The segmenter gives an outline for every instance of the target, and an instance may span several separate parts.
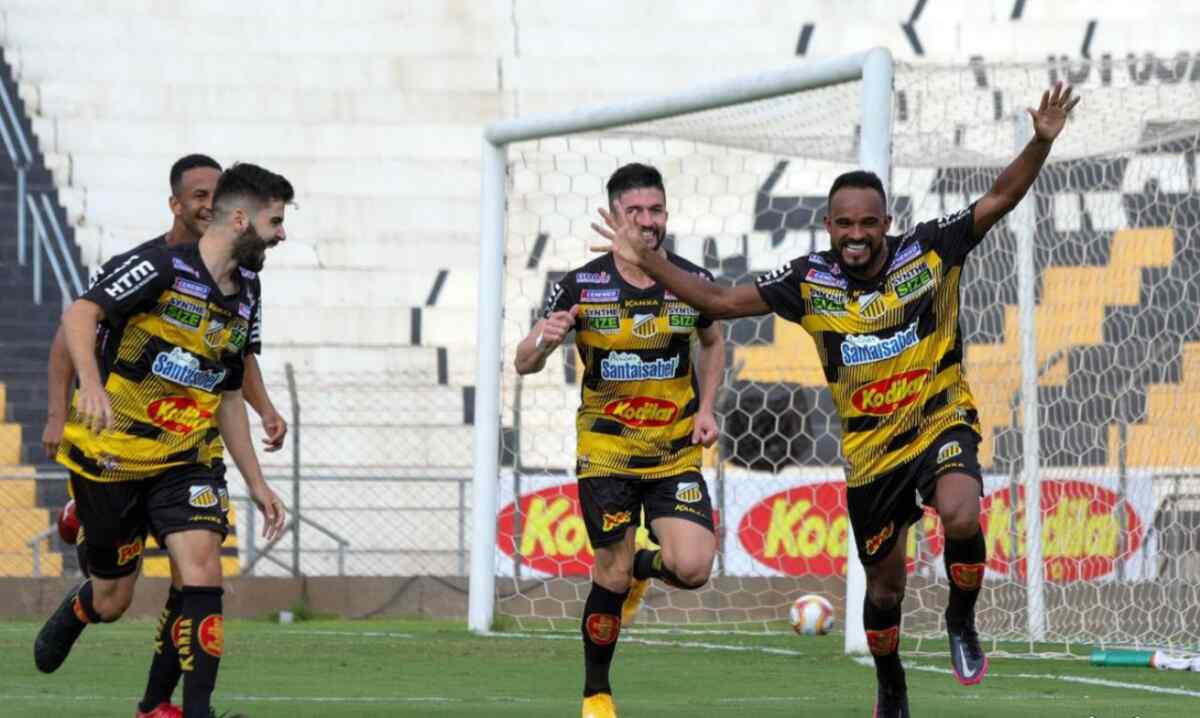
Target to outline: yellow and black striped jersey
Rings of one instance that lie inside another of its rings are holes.
[[[575,344],[584,365],[580,406],[577,412],[577,475],[581,478],[596,476],[626,476],[644,479],[665,478],[700,469],[701,447],[691,443],[695,415],[699,408],[698,385],[692,362],[692,341],[696,331],[712,325],[712,321],[659,285],[643,289],[627,284],[618,272],[612,254],[607,254],[566,274],[550,291],[543,316],[579,305],[575,328]],[[668,252],[671,263],[712,280],[710,273]]]
[[[81,424],[73,403],[56,460],[69,469],[97,481],[142,480],[175,466],[197,463],[211,465],[218,435],[217,414],[223,392],[241,388],[244,356],[250,344],[253,319],[257,312],[257,274],[242,269],[238,275],[239,287],[233,295],[223,295],[202,261],[197,245],[172,248],[151,247],[127,254],[109,268],[83,296],[103,308],[105,330],[98,339],[97,354],[101,378],[113,408],[114,428],[95,435]]]
[[[974,205],[937,220],[921,223],[901,237],[886,237],[889,261],[880,279],[870,283],[859,282],[842,273],[831,250],[802,256],[756,280],[763,301],[784,319],[798,323],[812,336],[841,420],[843,453],[847,463],[847,484],[854,488],[919,456],[943,430],[961,424],[979,432],[978,414],[963,371],[963,346],[959,323],[959,280],[968,252],[982,239],[972,237]]]

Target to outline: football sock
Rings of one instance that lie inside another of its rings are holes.
[[[901,603],[897,602],[895,606],[889,609],[882,609],[874,605],[869,598],[864,598],[863,620],[868,645],[875,663],[877,678],[880,684],[890,685],[900,690],[906,690],[905,678],[899,655],[899,640],[901,617]]]
[[[173,635],[173,627],[180,614],[182,593],[171,585],[165,605],[160,615],[155,636],[155,650],[143,699],[138,706],[140,711],[149,712],[160,704],[169,700],[181,675],[178,650],[175,645]]]
[[[179,642],[177,647],[180,669],[183,676],[183,718],[209,718],[211,695],[214,689],[220,661],[223,651],[223,625],[222,602],[223,590],[219,587],[202,587],[184,586],[181,591]]]
[[[615,593],[593,582],[591,590],[585,603],[582,625],[585,663],[585,684],[583,693],[585,697],[599,693],[611,693],[609,670],[620,629],[620,617],[622,606],[628,592]]]
[[[954,540],[947,537],[944,554],[945,567],[949,581],[949,597],[946,615],[948,623],[959,624],[972,616],[983,578],[986,556],[986,544],[981,530],[966,540]]]
[[[657,578],[676,588],[687,589],[699,588],[684,582],[674,574],[663,563],[661,550],[639,549],[634,556],[633,577],[640,580],[651,578]]]
[[[93,597],[93,586],[91,580],[87,580],[77,591],[73,604],[73,612],[76,618],[81,622],[85,624],[101,623],[106,622],[94,608]]]

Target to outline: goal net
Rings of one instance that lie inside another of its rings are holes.
[[[991,232],[967,263],[961,295],[965,364],[984,426],[980,458],[985,474],[982,520],[989,560],[977,618],[981,633],[1017,653],[1046,652],[1098,644],[1199,647],[1200,487],[1196,407],[1200,394],[1199,246],[1192,241],[1200,211],[1194,192],[1200,100],[1184,69],[1152,64],[1150,68],[1025,65],[953,67],[897,66],[891,102],[892,162],[889,199],[896,232],[963,207],[984,193],[1030,134],[1018,118],[1056,78],[1073,80],[1084,97],[1026,203]],[[569,341],[538,374],[518,378],[511,365],[516,346],[535,321],[550,287],[564,273],[594,258],[592,229],[610,172],[632,160],[656,165],[664,175],[669,209],[667,249],[709,269],[724,284],[742,284],[800,254],[829,247],[822,223],[828,188],[837,174],[862,166],[863,86],[857,79],[783,96],[589,132],[518,142],[508,147],[497,485],[494,550],[488,565],[498,618],[519,627],[577,631],[593,558],[579,510],[574,467],[580,365]],[[851,560],[837,417],[811,341],[798,326],[770,316],[726,322],[727,372],[718,404],[721,439],[705,456],[704,472],[717,515],[719,546],[709,586],[691,593],[654,584],[637,619],[639,625],[715,625],[768,632],[786,629],[787,607],[802,593],[822,593],[838,606],[838,625],[860,620],[846,594]],[[946,590],[941,525],[931,511],[907,536],[909,578],[903,632],[930,639],[928,650],[943,650]],[[1020,272],[1020,241],[1032,247],[1032,271]],[[1026,519],[1026,495],[1036,496],[1040,511]]]

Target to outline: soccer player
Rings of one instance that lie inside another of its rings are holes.
[[[284,209],[294,192],[285,178],[253,165],[239,163],[221,175],[213,195],[213,220],[197,244],[171,248],[152,247],[125,258],[67,310],[62,323],[67,346],[80,383],[56,459],[69,469],[91,578],[69,593],[38,634],[34,647],[35,664],[43,673],[56,671],[87,624],[117,621],[131,602],[145,536],[150,530],[166,548],[182,582],[173,637],[183,678],[183,718],[207,718],[223,646],[220,545],[227,531],[228,494],[224,478],[214,471],[210,447],[219,431],[246,482],[249,495],[265,517],[264,536],[270,541],[282,532],[287,514],[282,502],[265,482],[251,443],[241,388],[252,323],[259,299],[251,291],[268,249],[284,240]],[[102,346],[97,343],[99,323],[107,325]]]
[[[833,181],[825,223],[832,249],[800,257],[749,284],[726,289],[708,282],[646,250],[637,227],[618,213],[602,213],[606,226],[592,225],[620,261],[640,269],[708,317],[727,318],[775,313],[804,327],[812,336],[841,419],[846,470],[848,511],[860,558],[868,573],[863,622],[878,677],[875,717],[909,716],[906,684],[898,652],[902,601],[906,584],[905,549],[908,526],[923,515],[913,492],[939,513],[946,533],[945,563],[951,592],[945,614],[953,673],[964,686],[979,683],[989,668],[975,629],[974,609],[985,567],[985,546],[979,523],[982,480],[976,454],[980,429],[977,412],[962,369],[963,344],[958,322],[960,277],[968,253],[1032,186],[1077,99],[1060,83],[1032,110],[1034,137],[981,198],[964,210],[918,225],[901,237],[886,235],[891,222],[880,178],[864,170],[845,173]]]
[[[152,248],[165,248],[195,245],[212,221],[213,194],[222,168],[213,158],[202,154],[189,154],[176,161],[170,169],[168,206],[174,218],[171,228],[165,233],[111,259],[102,266],[92,283],[98,282],[113,268],[121,266],[131,256]],[[134,718],[177,718],[180,709],[169,701],[180,676],[178,656],[170,634],[178,613],[182,581],[173,561],[169,561],[172,583],[157,628],[154,657],[146,691]],[[266,390],[256,356],[261,353],[261,302],[252,320],[244,363],[243,396],[260,416],[265,431],[264,448],[269,452],[280,450],[287,431],[287,423],[274,407]],[[42,443],[51,459],[57,454],[69,408],[68,389],[74,380],[75,372],[60,325],[52,344],[48,365],[48,410]],[[218,434],[207,448],[217,477],[224,478],[223,444]],[[76,544],[81,571],[87,576],[86,551],[82,544]],[[250,286],[255,297],[261,297],[260,282],[256,276]],[[102,323],[98,341],[103,343],[106,330]]]
[[[541,371],[548,357],[573,330],[584,368],[576,421],[579,494],[584,520],[594,552],[593,583],[582,615],[585,667],[582,718],[615,718],[609,670],[622,622],[630,620],[651,578],[658,578],[675,587],[690,590],[702,587],[709,578],[716,547],[710,496],[700,471],[702,446],[710,446],[718,436],[713,407],[724,369],[724,345],[721,327],[622,257],[610,253],[568,272],[551,290],[543,316],[517,347],[515,366],[520,375]],[[661,173],[648,165],[630,164],[617,169],[606,184],[610,211],[624,221],[642,250],[684,273],[711,279],[711,274],[662,248],[668,216]],[[643,507],[652,538],[660,550],[637,549],[635,539]],[[693,368],[692,338],[699,339],[699,368]]]

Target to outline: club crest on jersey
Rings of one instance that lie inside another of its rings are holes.
[[[703,496],[699,482],[681,482],[677,487],[675,497],[678,501],[689,504],[696,503],[702,500]]]
[[[210,392],[225,378],[226,373],[224,369],[217,371],[201,369],[199,359],[178,347],[174,347],[170,353],[160,352],[156,356],[151,369],[155,375],[174,383],[197,388]]]
[[[172,287],[177,291],[200,299],[206,299],[210,292],[210,288],[203,284],[195,282],[182,278],[176,278]]]
[[[590,303],[609,303],[618,301],[620,296],[619,289],[584,289],[581,293],[580,301]]]
[[[918,343],[917,324],[914,322],[887,339],[872,335],[847,335],[843,341],[840,348],[843,364],[849,366],[866,364],[894,358]]]
[[[835,277],[830,273],[814,269],[810,269],[805,276],[805,280],[811,283],[842,289],[846,289],[847,285],[846,280]]]
[[[939,450],[936,461],[940,464],[945,462],[952,458],[958,456],[962,453],[962,449],[958,441],[952,441],[942,446]]]
[[[656,319],[656,315],[652,314],[633,314],[632,334],[637,337],[647,339],[654,336],[657,332]]]
[[[576,283],[583,284],[587,283],[596,284],[607,284],[611,282],[611,276],[606,272],[576,272],[575,277]]]
[[[679,366],[680,360],[679,356],[674,356],[669,359],[661,358],[650,361],[645,361],[637,354],[625,352],[613,352],[601,360],[601,376],[604,381],[624,381],[663,380],[673,378]]]
[[[199,279],[199,272],[188,263],[177,257],[173,257],[172,260],[173,266],[176,270],[191,274]]]
[[[225,321],[216,317],[210,319],[208,327],[205,332],[204,337],[205,344],[211,348],[216,349],[222,347],[222,331],[225,327]]]

